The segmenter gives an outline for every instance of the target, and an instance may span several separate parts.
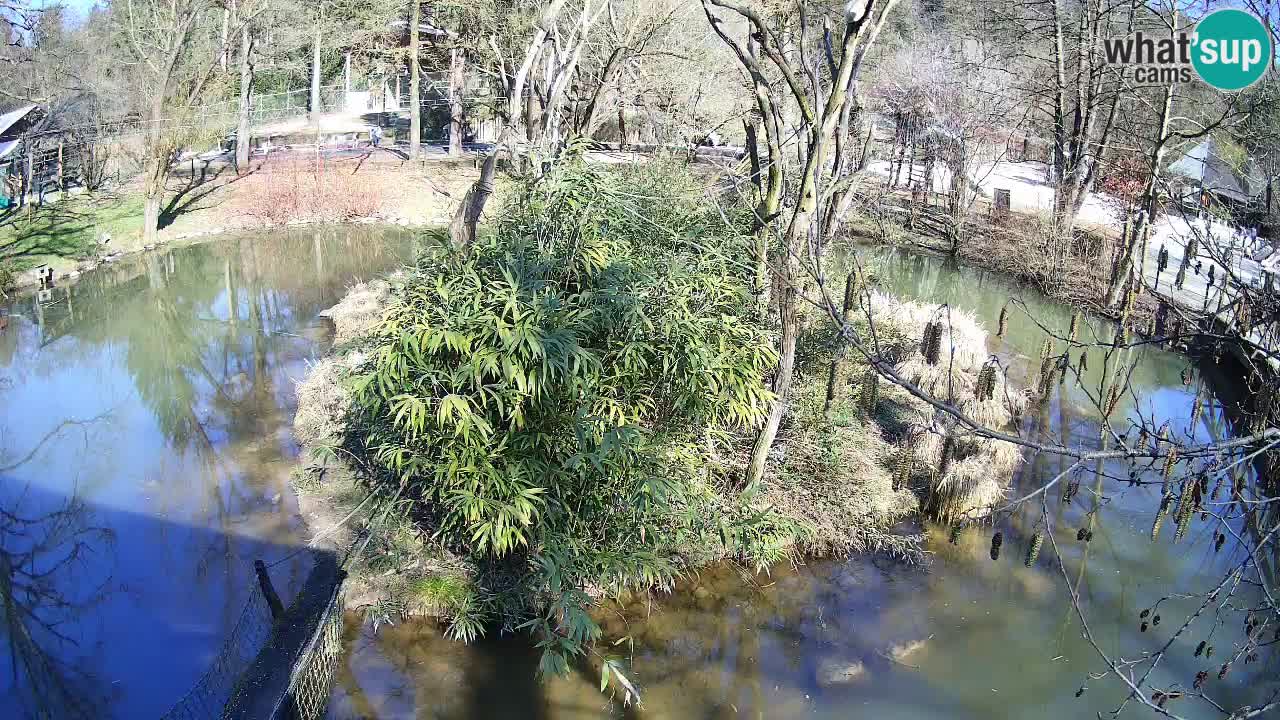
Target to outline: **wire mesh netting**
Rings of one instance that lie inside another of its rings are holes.
[[[333,676],[342,652],[343,608],[340,589],[335,588],[335,592],[317,631],[295,667],[283,708],[284,712],[276,715],[283,720],[316,720],[324,715],[330,695]]]
[[[256,579],[248,585],[248,601],[215,659],[201,678],[161,719],[171,720],[320,720],[327,706],[333,676],[342,654],[343,613],[342,590],[343,574],[333,553],[319,553],[312,569],[295,598],[279,617],[273,619],[270,605]]]
[[[342,653],[342,613],[341,588],[344,575],[335,555],[329,552],[318,552],[315,558],[315,564],[291,604],[275,623],[262,649],[235,683],[218,717],[224,720],[318,720],[324,713],[328,700],[333,673]]]
[[[248,669],[266,643],[272,631],[271,612],[255,581],[248,589],[248,599],[236,623],[210,667],[193,688],[162,716],[162,720],[203,720],[222,717],[223,709],[244,672]]]

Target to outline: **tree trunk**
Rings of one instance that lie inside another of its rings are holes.
[[[156,94],[152,101],[150,124],[147,141],[147,155],[144,186],[144,212],[143,245],[156,245],[165,181],[167,174],[169,151],[161,125],[168,82],[166,77],[155,90]]]
[[[750,163],[750,180],[758,193],[763,193],[757,127],[756,123],[749,120],[743,119],[746,141],[746,148]]]
[[[601,72],[601,78],[590,98],[576,129],[580,136],[588,138],[592,137],[599,122],[599,113],[602,99],[607,91],[608,87],[613,84],[623,65],[622,61],[625,57],[623,48],[619,47],[612,51]]]
[[[769,454],[786,410],[790,388],[794,373],[796,345],[799,327],[795,304],[796,289],[787,281],[780,290],[781,339],[778,371],[774,381],[775,400],[765,424],[758,435],[752,450],[752,456],[746,479],[746,492],[752,491],[763,477]]]
[[[526,140],[533,145],[540,138],[542,130],[541,123],[541,108],[535,80],[529,83],[530,90],[524,100],[525,104],[524,117],[526,128]]]
[[[464,113],[462,97],[465,79],[464,72],[465,59],[462,52],[458,47],[451,50],[449,83],[450,109],[449,155],[455,157],[461,156],[463,151]]]
[[[525,59],[513,75],[507,102],[507,115],[508,123],[499,141],[484,162],[480,177],[469,189],[451,223],[450,234],[454,247],[466,250],[474,243],[477,226],[488,198],[492,192],[498,154],[505,148],[512,145],[521,119],[521,102],[529,72],[541,51],[566,0],[550,0],[543,12],[534,35],[526,49]]]
[[[227,72],[229,65],[229,57],[230,47],[228,42],[231,16],[231,12],[229,8],[223,8],[222,15],[221,40],[219,55],[219,63],[223,72]]]
[[[237,172],[242,175],[248,172],[251,143],[250,110],[253,71],[251,62],[252,46],[252,38],[247,25],[241,30],[241,56],[239,114],[236,139],[236,154],[235,159]]]
[[[409,157],[414,160],[420,155],[422,128],[420,93],[420,41],[421,5],[420,0],[414,0],[411,4],[410,23],[409,58],[410,72],[410,88],[409,93],[410,115]]]
[[[157,240],[164,186],[165,160],[154,156],[147,160],[146,180],[144,188],[144,222],[143,245],[155,245]]]
[[[1169,133],[1173,94],[1173,85],[1166,85],[1161,107],[1156,141],[1150,155],[1147,184],[1144,189],[1139,217],[1128,236],[1123,238],[1117,272],[1113,276],[1106,298],[1106,307],[1114,309],[1124,301],[1127,289],[1134,270],[1134,258],[1139,239],[1146,235],[1146,226],[1154,221],[1159,180]],[[1142,282],[1140,276],[1136,282]]]
[[[488,198],[492,192],[496,168],[497,152],[488,154],[482,168],[480,178],[469,188],[450,225],[450,233],[451,243],[454,249],[465,255],[473,245],[476,237],[478,224]]]
[[[318,133],[321,113],[320,102],[321,64],[322,21],[317,21],[314,31],[310,94],[310,121]]]
[[[628,144],[625,113],[626,107],[620,100],[617,112],[618,120],[619,148],[625,150]]]
[[[844,367],[847,363],[844,356],[847,351],[847,343],[842,335],[840,346],[830,364],[827,391],[824,406],[824,415],[830,418],[831,409],[836,398],[837,388],[845,384]],[[857,270],[849,272],[846,281],[842,313],[842,326],[848,326],[855,320],[854,307],[856,298]]]

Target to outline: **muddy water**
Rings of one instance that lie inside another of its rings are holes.
[[[297,449],[291,437],[295,379],[329,346],[330,332],[317,318],[356,278],[380,276],[413,254],[413,239],[392,231],[322,229],[273,233],[163,251],[107,265],[45,296],[27,295],[0,309],[9,319],[0,336],[0,622],[0,718],[157,718],[194,685],[226,639],[253,589],[252,562],[286,559],[303,538],[287,480]],[[286,598],[307,570],[300,555],[271,569]]]
[[[1000,561],[988,559],[990,528],[966,530],[953,546],[942,529],[928,527],[930,560],[921,568],[872,557],[775,567],[767,576],[751,576],[728,566],[705,572],[674,594],[604,607],[606,638],[629,638],[609,651],[626,659],[644,695],[642,708],[627,708],[599,693],[599,674],[590,667],[541,684],[534,679],[537,653],[520,638],[495,638],[467,647],[448,641],[428,623],[404,623],[378,631],[348,626],[349,659],[340,670],[329,718],[353,718],[800,718],[1084,718],[1116,709],[1126,694],[1117,679],[1090,677],[1105,669],[1081,632],[1050,542],[1030,569],[1021,562],[1031,533],[1041,521],[1041,505],[1034,504],[999,525],[1006,537]],[[1164,644],[1193,607],[1191,600],[1173,598],[1159,605],[1163,623],[1142,633],[1138,613],[1165,595],[1211,587],[1242,554],[1233,540],[1215,554],[1210,526],[1197,521],[1180,544],[1173,543],[1171,522],[1154,544],[1149,538],[1158,487],[1095,486],[1085,474],[1082,490],[1069,505],[1055,495],[1047,504],[1053,535],[1100,649],[1113,656],[1135,658]],[[1037,321],[1065,335],[1072,310],[990,275],[918,255],[867,255],[883,287],[895,293],[972,310],[993,329],[1001,307],[1010,296],[1022,299]],[[1152,676],[1155,687],[1190,686],[1198,669],[1210,670],[1209,693],[1225,707],[1263,700],[1280,686],[1280,661],[1273,651],[1217,680],[1217,667],[1242,636],[1243,616],[1229,615],[1216,631],[1210,618],[1197,621]],[[1155,349],[1135,350],[1134,394],[1122,401],[1120,413],[1170,421],[1175,433],[1202,439],[1229,437],[1233,430],[1209,387],[1181,382],[1187,360]],[[1085,394],[1102,372],[1101,357],[1092,358],[1084,386],[1065,385],[1043,412],[1030,413],[1023,431],[1096,446],[1099,427]],[[1013,317],[1007,341],[994,340],[991,349],[1021,372],[1037,364],[1044,333],[1026,316]],[[1026,492],[1059,472],[1061,460],[1032,458],[1016,478],[1012,493]],[[1182,699],[1171,708],[1187,717],[1219,717],[1202,701]],[[1200,423],[1190,428],[1191,404],[1198,391],[1209,401]],[[1214,659],[1194,658],[1194,646],[1205,637],[1217,648]],[[1104,323],[1090,323],[1081,336],[1111,337]],[[1095,533],[1090,544],[1075,541],[1082,525]],[[1124,716],[1144,717],[1149,711],[1130,706]],[[1129,468],[1115,463],[1108,472],[1126,474]]]

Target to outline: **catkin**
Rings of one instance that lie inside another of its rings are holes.
[[[926,335],[924,339],[924,353],[926,361],[931,365],[935,365],[939,362],[943,329],[940,321],[933,322],[926,326]]]
[[[1072,314],[1068,336],[1068,343],[1075,343],[1078,336],[1079,326],[1081,317],[1079,312]]]
[[[1008,304],[1006,303],[1002,308],[999,317],[998,322],[997,337],[1003,338],[1006,336],[1008,328]]]
[[[909,482],[914,462],[914,448],[909,444],[898,453],[893,475],[894,489],[897,490]]]
[[[1182,542],[1188,528],[1192,527],[1192,519],[1195,514],[1192,510],[1192,503],[1183,501],[1178,507],[1178,529],[1174,530],[1174,542]]]
[[[1045,356],[1042,360],[1041,364],[1038,383],[1038,391],[1041,396],[1048,396],[1051,387],[1055,365],[1054,358]]]
[[[1120,399],[1121,395],[1119,386],[1113,384],[1109,391],[1107,400],[1103,409],[1104,418],[1109,418],[1114,412]]]
[[[1171,496],[1165,495],[1162,499],[1161,503],[1153,523],[1151,533],[1151,540],[1155,541],[1158,537],[1161,527],[1168,512],[1168,508],[1171,501]]]
[[[1194,492],[1195,482],[1192,478],[1184,482],[1180,499],[1175,513],[1176,527],[1174,542],[1180,542],[1189,527],[1194,514],[1195,505]]]
[[[996,385],[996,367],[994,362],[989,362],[984,364],[979,374],[975,390],[976,399],[980,401],[993,399]]]
[[[1024,566],[1029,568],[1033,566],[1038,558],[1044,539],[1042,532],[1037,531],[1033,534],[1024,562]]]
[[[990,554],[991,559],[995,561],[999,559],[1000,551],[1003,541],[1003,533],[998,531],[993,536],[991,541]]]
[[[878,393],[879,375],[873,368],[869,368],[864,379],[861,399],[864,412],[869,414],[874,413],[878,399]]]
[[[1162,474],[1163,480],[1163,487],[1167,490],[1178,456],[1178,452],[1176,447],[1170,448],[1165,460]]]
[[[920,348],[921,354],[927,358],[929,354],[929,349],[931,345],[933,333],[936,325],[935,321],[928,321],[925,325],[923,331]]]
[[[941,451],[938,473],[940,477],[946,475],[948,469],[952,461],[955,450],[955,445],[952,437],[949,434],[944,440]]]

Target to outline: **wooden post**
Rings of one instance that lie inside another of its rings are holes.
[[[274,588],[263,560],[259,559],[254,562],[255,569],[261,590],[267,602],[271,612],[273,620],[278,620],[284,615],[284,607],[279,597]]]
[[[994,219],[999,225],[1004,223],[1009,219],[1011,208],[1011,191],[1008,189],[995,189],[994,194],[993,213]]]
[[[31,194],[33,183],[33,150],[29,145],[28,147],[24,177],[22,199],[22,203],[27,209],[29,214],[31,208],[27,196]]]

